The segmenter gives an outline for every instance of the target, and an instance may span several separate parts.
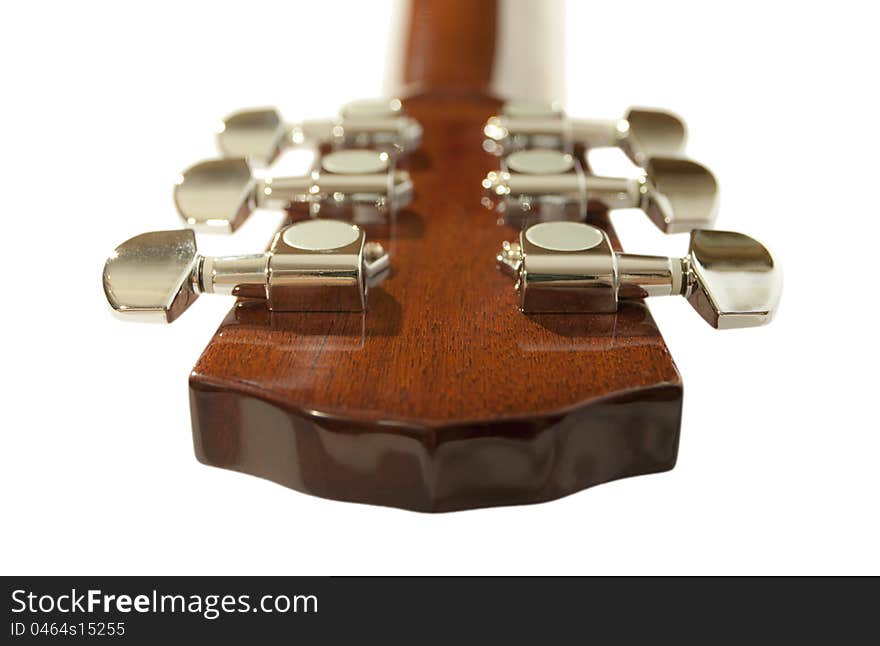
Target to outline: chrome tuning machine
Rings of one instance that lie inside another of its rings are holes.
[[[419,147],[423,130],[418,122],[404,114],[401,100],[394,98],[355,101],[344,106],[338,117],[332,119],[310,120],[286,124],[277,108],[261,108],[238,111],[228,116],[217,135],[218,147],[225,157],[244,157],[256,164],[267,165],[287,148],[302,145],[328,145],[333,148],[375,148],[393,154],[405,154]]]
[[[336,151],[316,157],[315,166],[307,175],[283,177],[255,176],[246,158],[224,158],[200,162],[184,171],[174,189],[174,198],[177,210],[188,226],[205,231],[232,232],[243,223],[255,208],[283,209],[295,204],[307,204],[312,215],[348,213],[355,219],[371,220],[378,216],[388,216],[412,200],[413,187],[409,172],[395,169],[393,158],[386,151],[350,149]]]
[[[775,314],[781,294],[781,273],[772,256],[760,242],[740,233],[710,230],[695,230],[691,232],[688,254],[682,259],[615,252],[606,233],[597,227],[575,222],[548,222],[534,225],[521,232],[519,241],[505,244],[496,258],[499,268],[515,278],[520,310],[526,313],[609,313],[617,310],[619,301],[665,295],[682,295],[708,323],[718,329],[749,327],[767,324]]]
[[[642,166],[649,158],[661,156],[676,156],[683,153],[687,136],[686,127],[682,119],[671,112],[648,108],[631,108],[622,119],[578,119],[567,117],[558,103],[511,101],[504,106],[501,114],[490,118],[484,128],[486,150],[500,155],[526,148],[541,147],[571,152],[576,145],[587,148],[606,147],[618,147],[636,164]]]
[[[201,256],[197,251],[194,232],[188,229],[145,233],[132,238],[119,246],[105,263],[103,281],[106,298],[113,309],[124,318],[170,323],[178,317],[203,293],[229,294],[234,296],[267,300],[268,309],[277,312],[329,311],[338,312],[364,311],[366,307],[367,289],[386,277],[390,258],[380,244],[366,242],[364,233],[358,226],[336,220],[308,220],[285,227],[277,233],[268,253],[222,257]]]
[[[501,169],[489,173],[483,181],[484,205],[506,215],[520,215],[525,222],[562,219],[582,219],[586,217],[588,200],[604,202],[610,208],[641,208],[664,233],[675,233],[713,225],[717,213],[718,189],[716,178],[707,168],[691,160],[675,157],[655,157],[645,160],[643,174],[634,178],[596,176],[585,173],[575,155],[555,149],[529,149],[514,152],[502,158]]]

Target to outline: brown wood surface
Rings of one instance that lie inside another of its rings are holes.
[[[402,68],[402,94],[411,95],[429,92],[450,94],[456,92],[488,96],[497,60],[497,33],[500,15],[497,0],[409,0],[407,33],[404,37],[404,55],[399,63]]]
[[[417,199],[390,224],[365,227],[368,239],[381,241],[392,254],[393,274],[370,293],[367,314],[273,314],[259,301],[240,301],[231,311],[195,366],[190,380],[195,452],[204,463],[259,475],[301,491],[337,499],[436,511],[547,500],[616,478],[672,468],[677,453],[682,391],[679,375],[650,314],[641,302],[627,304],[615,315],[577,316],[525,316],[516,309],[513,281],[495,268],[494,256],[503,241],[516,239],[518,230],[499,224],[495,215],[481,206],[481,180],[499,161],[481,150],[483,122],[500,107],[476,72],[467,72],[464,83],[449,85],[450,71],[479,61],[480,69],[491,65],[491,42],[465,38],[463,47],[442,47],[444,63],[428,62],[434,49],[411,45],[407,63],[421,91],[407,100],[405,109],[425,127],[422,150],[400,164],[413,174]],[[590,219],[614,236],[604,210],[592,209]],[[450,21],[444,19],[428,37],[443,42]],[[436,12],[462,4],[419,2]],[[412,33],[431,29],[416,13]]]

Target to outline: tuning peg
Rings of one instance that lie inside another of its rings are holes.
[[[388,153],[372,150],[353,150],[337,151],[318,157],[312,171],[305,176],[255,178],[247,161],[242,158],[228,158],[203,161],[184,171],[174,189],[174,199],[178,212],[188,225],[201,230],[231,232],[241,225],[255,208],[283,209],[294,203],[307,203],[313,215],[319,214],[324,207],[351,211],[353,215],[364,209],[383,215],[392,213],[412,200],[413,188],[411,178],[406,171],[396,170]]]
[[[339,117],[333,119],[309,120],[296,123],[285,123],[279,111],[272,107],[238,111],[228,116],[217,135],[218,147],[225,157],[243,157],[256,164],[267,164],[286,148],[302,144],[317,145],[327,144],[335,148],[375,148],[391,153],[407,153],[417,148],[421,140],[422,129],[419,123],[404,114],[400,99],[372,99],[352,102],[344,106]]]
[[[558,219],[565,216],[566,210],[573,210],[577,219],[585,219],[589,199],[603,202],[610,208],[641,208],[660,229],[667,233],[675,233],[712,225],[716,216],[718,192],[717,182],[710,170],[697,163],[683,158],[657,157],[646,161],[643,174],[635,178],[605,177],[585,174],[578,160],[571,154],[549,149],[518,150],[502,159],[501,170],[490,172],[483,181],[486,205],[504,214],[534,215],[536,219]]]
[[[710,230],[692,230],[688,254],[683,258],[671,258],[614,252],[606,233],[597,227],[575,222],[548,222],[534,225],[522,231],[518,242],[504,244],[496,259],[500,269],[515,277],[520,309],[526,313],[606,313],[616,311],[620,300],[666,295],[682,295],[709,324],[719,329],[759,326],[768,323],[775,313],[781,293],[781,273],[772,256],[760,242],[740,233]]]
[[[587,148],[604,147],[620,147],[636,165],[643,165],[649,158],[682,154],[686,141],[686,126],[681,118],[668,111],[644,108],[630,108],[623,118],[614,120],[577,119],[567,118],[558,103],[547,103],[514,101],[506,103],[501,115],[490,117],[484,128],[487,150],[501,155],[525,148],[540,147],[569,151],[578,144]]]
[[[366,306],[367,289],[386,276],[390,258],[379,243],[366,243],[364,233],[358,226],[334,220],[309,220],[291,225],[278,232],[268,252],[259,254],[223,257],[202,256],[197,253],[195,235],[190,229],[144,233],[132,238],[119,246],[105,263],[103,281],[106,298],[115,312],[128,319],[171,322],[179,316],[203,293],[214,293],[266,300],[270,310],[278,312],[323,311],[363,311]]]

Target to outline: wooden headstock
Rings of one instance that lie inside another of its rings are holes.
[[[671,469],[676,461],[682,400],[682,381],[650,313],[641,301],[624,304],[617,313],[578,316],[521,314],[509,279],[496,270],[493,259],[501,243],[516,233],[481,206],[481,180],[498,162],[482,149],[484,123],[501,105],[490,89],[500,53],[495,35],[502,18],[494,1],[412,1],[400,77],[405,110],[423,126],[422,148],[399,162],[412,176],[416,199],[390,223],[363,226],[369,239],[381,242],[394,259],[391,277],[370,292],[366,313],[274,313],[260,301],[239,300],[206,348],[189,378],[196,457],[207,464],[249,473],[316,496],[427,511],[445,511],[550,500],[613,479]],[[603,206],[591,205],[588,221],[604,229],[619,247]]]

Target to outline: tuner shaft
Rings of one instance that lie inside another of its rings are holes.
[[[681,295],[688,282],[683,278],[688,274],[683,259],[658,256],[641,255],[617,253],[618,297],[622,299],[638,299],[656,296]]]
[[[644,171],[638,177],[609,177],[586,174],[574,155],[551,149],[532,148],[511,153],[502,160],[500,171],[490,171],[483,181],[484,205],[512,219],[517,217],[536,220],[571,219],[572,215],[586,216],[588,200],[603,202],[609,209],[640,208],[663,232],[674,233],[711,226],[715,218],[717,207],[717,183],[710,170],[692,161],[676,157],[644,158]]]
[[[583,143],[589,147],[612,147],[617,146],[621,138],[621,134],[626,131],[626,120],[609,120],[597,119],[593,120],[579,119],[572,119],[571,124],[572,140]]]
[[[202,293],[257,297],[266,297],[266,287],[268,280],[268,266],[269,254],[263,254],[217,257],[201,256],[196,264],[193,280],[197,292]]]
[[[484,128],[484,133],[488,139],[484,146],[487,150],[500,154],[508,154],[517,150],[546,147],[571,153],[576,145],[588,147],[619,147],[636,165],[643,166],[653,156],[678,156],[683,152],[686,139],[686,128],[680,117],[667,111],[645,108],[631,108],[621,119],[574,119],[567,117],[557,104],[526,103],[515,101],[505,105],[501,115],[490,117]]]
[[[501,191],[514,196],[527,195],[552,195],[571,200],[594,199],[602,202],[612,209],[638,207],[641,201],[641,188],[644,182],[644,178],[630,178],[597,176],[578,173],[542,174],[511,173],[504,176],[495,176],[490,179],[490,190],[497,190],[497,186],[506,181]]]
[[[638,299],[654,296],[682,295],[711,326],[721,329],[762,325],[770,321],[777,307],[781,291],[781,275],[772,256],[761,243],[740,233],[710,230],[692,231],[688,255],[683,258],[627,254],[614,251],[606,233],[598,228],[582,223],[564,221],[534,224],[521,232],[519,243],[505,243],[496,258],[499,268],[515,278],[519,308],[527,314],[544,313],[614,313],[621,299]]]
[[[512,136],[524,136],[550,138],[555,138],[563,148],[569,148],[572,142],[582,143],[590,147],[612,147],[618,145],[621,135],[627,131],[626,120],[596,119],[566,119],[550,115],[533,117],[495,117],[489,120],[484,130],[485,134],[497,140]]]
[[[311,189],[316,184],[310,175],[300,176],[272,178],[258,181],[255,188],[255,203],[258,208],[284,209],[290,203],[308,201]]]
[[[215,257],[198,255],[194,233],[190,230],[149,232],[130,239],[118,247],[105,263],[103,281],[106,298],[115,312],[127,318],[171,322],[181,315],[202,293],[221,294],[266,300],[268,309],[277,312],[349,312],[366,310],[367,289],[388,275],[389,256],[378,242],[367,243],[362,228],[338,220],[316,219],[295,223],[277,232],[269,251],[257,254]]]
[[[623,178],[588,175],[584,178],[588,199],[594,199],[605,203],[609,209],[638,207],[641,202],[641,188],[644,182],[644,178]]]
[[[186,170],[175,187],[175,200],[178,211],[189,226],[230,232],[236,229],[256,208],[285,209],[296,203],[307,204],[312,215],[318,215],[324,207],[332,215],[338,213],[343,217],[364,221],[392,216],[397,209],[409,203],[413,193],[412,179],[406,171],[395,169],[390,155],[386,152],[364,149],[350,149],[331,152],[320,156],[312,170],[304,175],[255,178],[247,161],[241,157],[202,161]]]

